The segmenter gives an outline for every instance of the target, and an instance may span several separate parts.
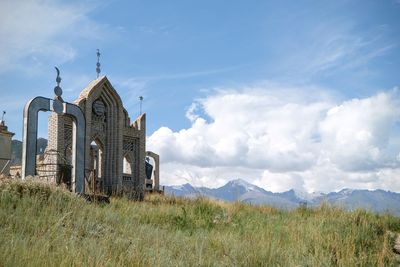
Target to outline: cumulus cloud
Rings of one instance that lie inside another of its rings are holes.
[[[388,146],[389,141],[394,138],[392,129],[399,118],[399,101],[397,93],[380,93],[374,96],[364,99],[355,99],[345,102],[338,106],[332,108],[327,112],[326,116],[320,125],[320,132],[325,145],[323,147],[326,152],[329,159],[341,169],[350,171],[363,170],[372,170],[384,167],[398,167],[398,162],[395,157],[396,151],[390,151],[392,146]]]
[[[197,101],[188,108],[186,115],[191,122],[191,127],[175,132],[165,126],[159,129],[148,138],[148,147],[153,151],[157,151],[162,157],[162,176],[166,184],[177,184],[188,182],[199,185],[218,186],[233,178],[244,178],[271,191],[284,191],[292,188],[310,191],[325,191],[338,190],[345,187],[362,188],[381,188],[400,191],[399,183],[391,184],[395,176],[399,171],[399,156],[400,146],[398,120],[400,114],[398,90],[379,93],[366,98],[339,101],[325,90],[313,88],[284,88],[278,85],[268,84],[260,87],[237,90],[220,90],[213,95]]]

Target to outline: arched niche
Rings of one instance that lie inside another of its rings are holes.
[[[99,148],[99,154],[98,158],[102,158],[99,162],[99,175],[102,179],[102,188],[103,192],[110,194],[117,191],[122,184],[122,175],[123,157],[122,140],[123,130],[125,123],[125,118],[123,105],[120,97],[107,78],[105,76],[99,78],[94,81],[86,88],[82,91],[75,103],[81,107],[85,115],[87,125],[86,132],[86,136],[91,137],[96,137],[86,141],[86,161],[85,166],[93,166],[93,160],[90,154],[90,149],[93,141],[100,143]]]
[[[153,173],[152,177],[154,177],[154,189],[155,191],[159,191],[160,189],[160,180],[159,175],[160,163],[160,159],[159,155],[151,151],[146,151],[146,157],[149,157],[153,159],[154,163],[153,169]]]
[[[94,171],[95,176],[98,181],[102,181],[102,179],[104,171],[104,164],[105,166],[104,157],[104,146],[100,139],[96,138],[92,138],[92,140],[90,144],[90,170]]]

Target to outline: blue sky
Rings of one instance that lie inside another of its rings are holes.
[[[338,190],[343,187],[378,188],[400,191],[400,183],[393,180],[398,171],[399,142],[397,112],[400,60],[400,2],[394,0],[378,1],[117,1],[1,1],[0,6],[0,74],[2,100],[0,109],[7,111],[6,122],[20,140],[22,129],[22,109],[26,101],[37,95],[52,97],[55,80],[54,66],[60,67],[65,100],[75,100],[82,89],[95,77],[96,49],[101,51],[102,75],[106,75],[122,97],[125,106],[133,119],[139,111],[138,95],[144,96],[143,108],[148,116],[148,147],[161,153],[166,184],[190,182],[200,185],[221,185],[229,179],[242,178],[274,191],[281,191],[294,187],[306,191],[323,190]],[[324,169],[332,175],[324,185],[319,184]],[[237,130],[233,124],[225,124],[232,119],[242,123],[242,127]],[[47,127],[43,122],[40,126],[40,135],[46,137]],[[194,150],[182,155],[173,151],[184,151],[188,146]],[[330,114],[343,116],[343,121],[337,122]],[[247,160],[250,156],[261,163],[256,165]],[[265,116],[275,111],[282,111],[276,116]],[[243,133],[245,137],[235,136],[229,133]],[[294,107],[292,115],[282,116]],[[275,122],[281,115],[285,123]],[[370,156],[360,159],[359,152]],[[160,140],[174,144],[170,146],[162,144]],[[201,144],[191,144],[192,140],[200,140]],[[320,162],[329,162],[331,169]],[[201,155],[203,142],[207,147]],[[349,143],[355,146],[345,151]],[[279,165],[275,160],[283,155]],[[338,159],[347,158],[346,164]],[[280,144],[274,151],[273,144]],[[356,140],[346,138],[358,136]]]

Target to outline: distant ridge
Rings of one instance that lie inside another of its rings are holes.
[[[12,140],[12,151],[11,162],[11,166],[17,165],[21,165],[22,159],[22,141],[16,140]],[[48,142],[48,140],[44,138],[38,138],[37,141],[37,154],[43,154],[47,146]]]
[[[171,195],[189,197],[193,197],[201,195],[207,197],[231,202],[234,201],[240,201],[253,204],[264,204],[273,206],[279,208],[289,209],[298,207],[301,204],[306,204],[311,207],[320,205],[322,203],[327,203],[341,207],[349,210],[353,210],[361,208],[380,213],[387,212],[400,217],[400,194],[388,191],[380,190],[380,189],[371,191],[367,190],[360,190],[344,189],[338,192],[324,193],[316,193],[310,194],[302,192],[297,192],[293,189],[282,193],[274,193],[266,190],[241,179],[237,179],[230,181],[222,187],[217,188],[195,187],[188,183],[180,186],[165,186],[165,193]]]

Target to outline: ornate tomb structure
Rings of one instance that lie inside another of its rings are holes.
[[[85,150],[85,175],[87,183],[93,183],[95,188],[107,194],[113,194],[123,191],[128,191],[137,193],[139,197],[143,197],[146,177],[145,170],[145,164],[146,150],[145,146],[146,130],[146,117],[143,113],[132,123],[119,95],[105,75],[91,82],[80,94],[75,102],[82,110],[86,119]],[[57,162],[58,180],[67,179],[70,175],[70,169],[67,162],[71,160],[72,128],[72,122],[69,117],[53,113],[49,118],[48,127],[48,150],[59,151],[49,160]]]
[[[77,193],[85,193],[84,159],[85,155],[85,128],[86,126],[84,114],[79,106],[66,102],[61,98],[62,90],[60,86],[61,79],[59,70],[56,66],[57,76],[56,80],[57,85],[54,89],[55,96],[53,100],[45,97],[37,96],[26,103],[23,114],[23,134],[22,157],[22,166],[21,171],[23,180],[30,176],[35,176],[37,173],[36,155],[37,145],[38,121],[38,113],[41,111],[51,111],[60,116],[68,117],[72,125],[71,158],[71,165],[73,170],[70,172],[71,178],[71,189]],[[58,165],[48,165],[54,168]],[[58,153],[54,154],[57,158]]]
[[[8,131],[8,127],[6,125],[4,120],[4,116],[5,112],[4,111],[2,120],[0,120],[0,175],[7,176],[9,176],[10,172],[11,158],[12,151],[11,150],[12,138],[14,135],[14,133]]]

